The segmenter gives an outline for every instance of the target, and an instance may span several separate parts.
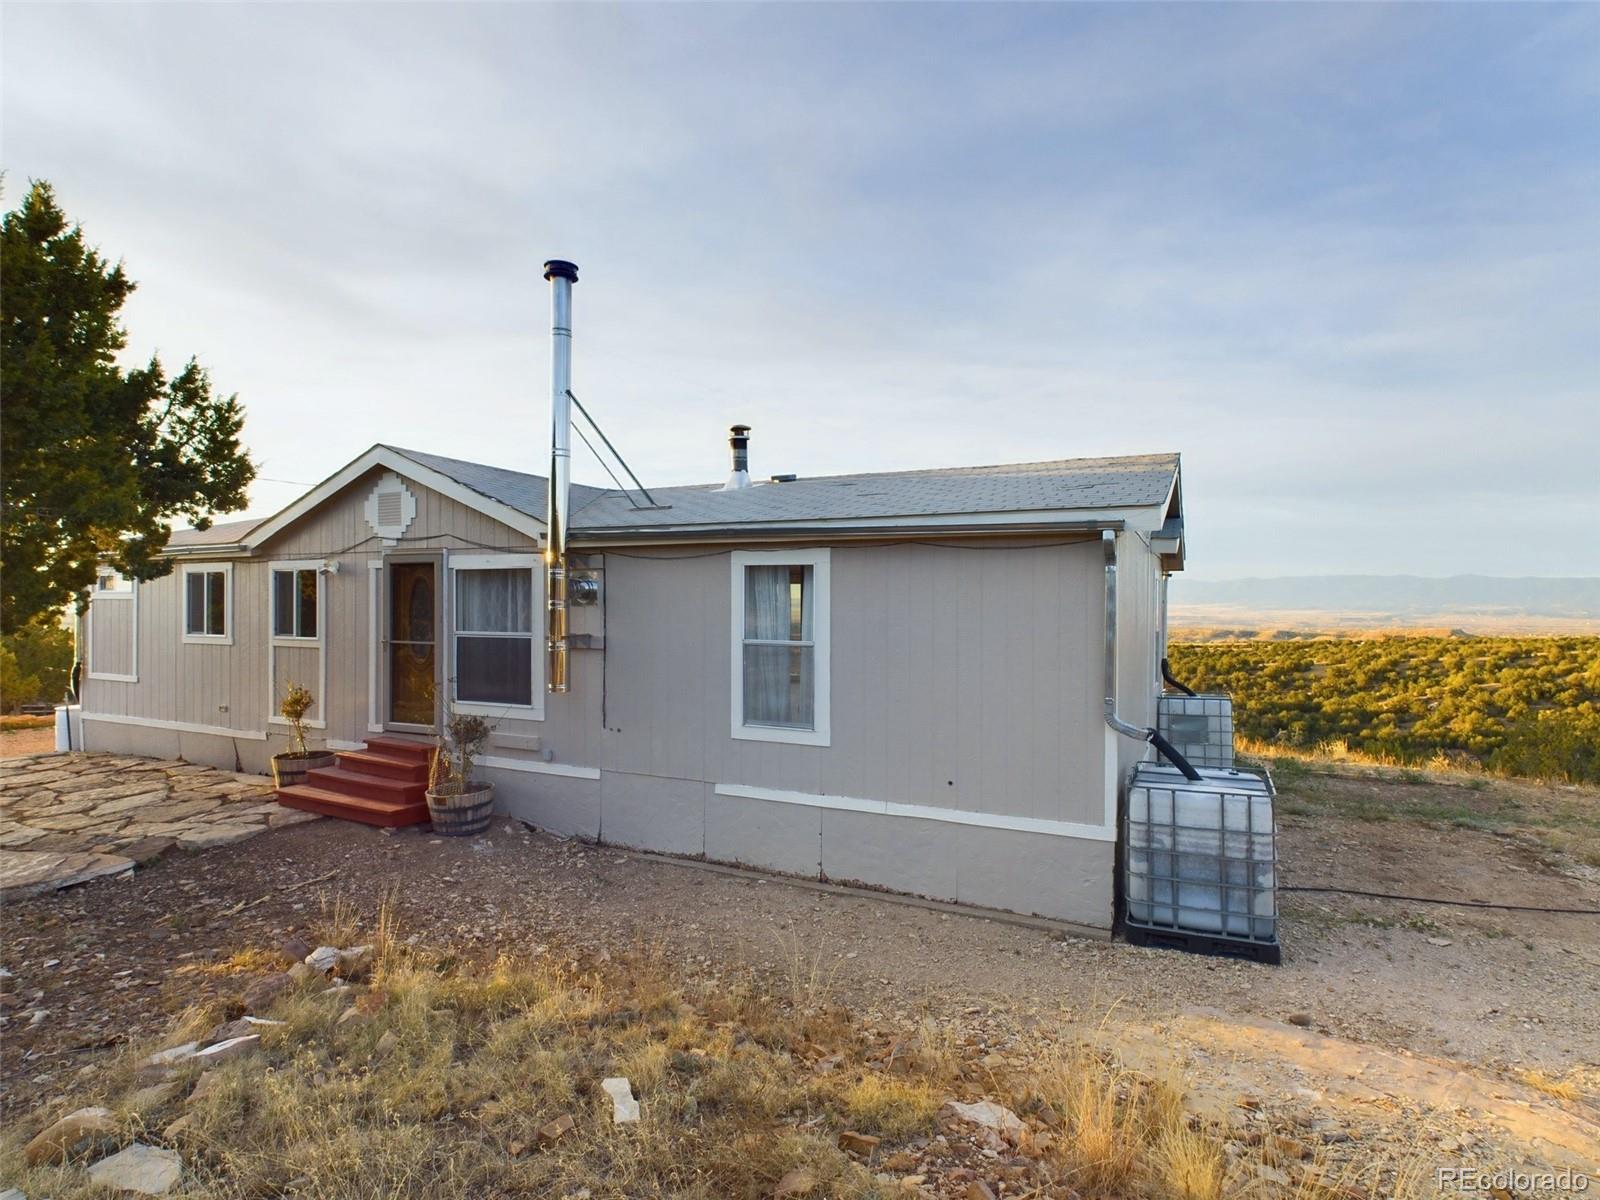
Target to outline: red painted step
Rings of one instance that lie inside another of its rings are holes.
[[[430,766],[428,762],[363,751],[339,751],[336,756],[339,767],[348,771],[387,778],[405,782],[427,782]]]
[[[305,783],[276,790],[277,799],[286,806],[381,827],[400,827],[429,821],[425,792],[434,748],[429,744],[385,737],[368,739],[364,750],[337,752],[337,766],[311,770]]]
[[[396,779],[349,769],[342,763],[337,767],[312,769],[307,775],[306,784],[326,790],[399,804],[425,803],[426,781]]]
[[[366,739],[365,744],[368,752],[382,754],[398,758],[408,758],[426,763],[431,762],[435,747],[431,742],[417,742],[393,737],[381,736]]]
[[[399,804],[352,795],[306,784],[301,784],[277,790],[278,801],[289,807],[381,827],[400,827],[426,822],[429,818],[426,804]]]

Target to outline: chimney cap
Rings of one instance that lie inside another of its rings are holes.
[[[742,436],[748,434],[752,427],[744,424],[736,424],[730,427],[730,433],[736,436]]]
[[[574,263],[563,260],[550,260],[545,263],[544,279],[549,280],[559,277],[575,283],[578,278],[578,269]]]

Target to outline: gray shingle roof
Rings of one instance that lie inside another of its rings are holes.
[[[605,490],[584,504],[573,499],[573,536],[602,529],[642,529],[667,526],[733,526],[805,521],[870,521],[904,517],[1090,510],[1161,504],[1167,497],[1179,464],[1177,454],[1155,455],[801,478],[783,483],[760,483],[744,490],[722,491],[719,485],[651,489],[662,509],[633,509],[624,493]]]
[[[520,472],[389,445],[388,449],[448,476],[465,487],[542,521],[546,515],[546,477]],[[603,494],[604,490],[574,483],[571,488],[571,504],[575,508]]]
[[[1088,510],[1160,504],[1170,491],[1179,460],[1175,453],[1138,456],[1074,459],[1035,463],[800,478],[785,483],[761,483],[736,491],[722,491],[720,483],[650,489],[659,507],[639,508],[621,491],[573,484],[571,529],[575,538],[596,530],[755,525],[802,521],[878,520],[899,517]],[[390,448],[478,492],[535,517],[545,516],[545,478],[395,447]]]
[[[231,545],[241,542],[248,532],[263,522],[264,518],[251,518],[237,521],[213,523],[207,530],[187,529],[174,530],[167,544],[169,549],[192,548]]]
[[[712,484],[651,489],[658,508],[637,508],[625,492],[573,484],[571,530],[574,539],[617,531],[705,530],[741,526],[753,529],[812,522],[867,523],[911,517],[949,517],[957,525],[963,517],[1013,513],[1059,513],[1160,505],[1168,496],[1179,467],[1178,454],[1069,459],[1032,463],[811,477],[729,491]],[[475,492],[542,521],[546,506],[545,477],[388,445],[389,450],[444,475]],[[170,549],[196,548],[240,541],[260,520],[215,525],[207,531],[182,530],[173,534]]]

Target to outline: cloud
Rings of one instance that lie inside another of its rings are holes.
[[[1600,500],[1591,465],[1600,449],[1600,206],[1587,71],[1600,40],[1600,14],[1569,8],[838,6],[11,6],[3,55],[9,182],[50,177],[70,210],[142,285],[126,311],[135,354],[199,355],[250,408],[249,439],[275,478],[318,480],[377,439],[538,471],[545,437],[547,298],[539,263],[553,254],[578,260],[576,387],[647,482],[692,482],[725,474],[724,426],[751,422],[757,473],[848,471],[1166,449],[1183,450],[1196,571],[1214,575],[1363,569],[1409,545],[1413,570],[1571,573]],[[260,483],[253,507],[269,511],[293,498],[294,486]]]

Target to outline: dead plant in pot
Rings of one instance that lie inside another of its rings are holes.
[[[326,749],[311,750],[307,748],[306,725],[309,712],[315,702],[313,695],[304,686],[290,682],[279,705],[279,714],[290,724],[291,738],[290,747],[287,751],[272,755],[271,762],[276,787],[280,789],[304,783],[310,770],[333,766],[335,759],[334,753]]]
[[[486,743],[493,728],[482,716],[452,711],[434,754],[426,796],[434,831],[445,836],[473,836],[486,830],[491,820],[493,804],[493,784],[473,777],[474,760]]]

